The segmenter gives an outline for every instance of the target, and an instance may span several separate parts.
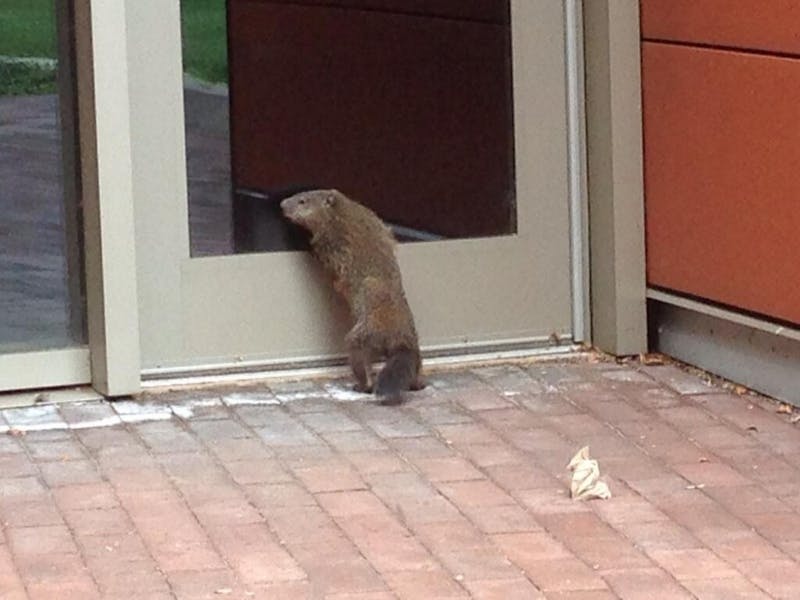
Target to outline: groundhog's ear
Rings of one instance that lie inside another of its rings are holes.
[[[324,202],[326,206],[331,207],[335,206],[336,202],[336,198],[335,194],[328,194],[326,197]]]

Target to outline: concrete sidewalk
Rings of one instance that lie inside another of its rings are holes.
[[[235,598],[363,600],[443,598],[601,600],[616,598],[649,600],[694,598],[717,600],[800,598],[800,431],[771,401],[714,387],[676,367],[594,362],[502,365],[433,375],[428,388],[403,407],[380,407],[343,390],[341,381],[165,393],[144,398],[145,405],[100,403],[4,411],[0,441],[0,598],[119,598]],[[583,502],[569,500],[566,464],[578,447],[588,444],[611,488],[612,500]]]

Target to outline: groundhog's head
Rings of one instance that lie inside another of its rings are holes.
[[[283,200],[280,205],[284,216],[293,223],[313,232],[330,220],[333,211],[340,200],[341,194],[336,190],[314,190],[297,194]]]

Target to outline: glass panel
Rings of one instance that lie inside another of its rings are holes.
[[[85,334],[79,203],[78,160],[75,108],[75,79],[72,69],[71,2],[48,0],[1,0],[0,5],[0,353],[66,347],[85,343]]]
[[[181,0],[182,31],[183,35],[184,93],[191,252],[193,256],[228,254],[233,252],[232,211],[232,193],[230,171],[230,155],[226,0]]]
[[[304,240],[283,221],[277,204],[293,191],[319,187],[335,187],[372,208],[393,227],[401,242],[504,235],[516,233],[509,0],[444,0],[434,3],[417,0],[227,0],[227,27],[230,79],[230,139],[232,174],[224,168],[229,152],[222,139],[229,134],[222,117],[228,108],[224,98],[187,99],[187,136],[191,226],[193,255],[303,248]],[[200,47],[217,49],[214,59],[218,65],[224,57],[223,0],[183,0],[185,65],[191,76]],[[202,29],[213,40],[201,45],[191,25],[215,5],[214,26]],[[208,70],[211,77],[225,70],[218,66]]]

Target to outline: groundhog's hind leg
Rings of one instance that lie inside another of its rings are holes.
[[[348,349],[350,366],[356,381],[354,388],[357,391],[371,394],[373,387],[372,354],[369,347],[364,338],[364,336],[360,335],[361,329],[357,324],[347,335],[345,339]]]
[[[349,354],[350,365],[356,381],[354,388],[356,392],[371,393],[373,389],[373,378],[372,365],[369,350],[362,348],[351,348]]]

